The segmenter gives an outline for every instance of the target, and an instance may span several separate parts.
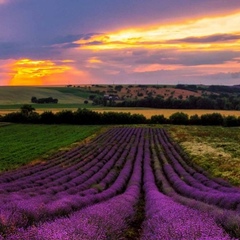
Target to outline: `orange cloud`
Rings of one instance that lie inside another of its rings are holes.
[[[12,65],[12,67],[11,71],[13,76],[11,80],[10,81],[10,85],[42,85],[45,81],[44,79],[48,78],[51,84],[51,82],[49,78],[50,77],[56,74],[60,75],[63,74],[72,69],[70,66],[59,64],[58,66],[56,63],[49,60],[36,60],[26,59],[22,59],[17,61]]]

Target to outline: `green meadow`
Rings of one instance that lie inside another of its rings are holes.
[[[56,125],[38,125],[10,124],[6,125],[2,124],[0,127],[0,171],[4,171],[22,166],[29,163],[33,161],[35,162],[42,161],[48,156],[52,154],[57,151],[62,150],[66,147],[70,147],[80,142],[88,137],[93,136],[103,128],[99,126],[78,126]]]
[[[38,98],[44,98],[51,97],[59,99],[59,103],[62,104],[81,104],[85,101],[86,94],[80,94],[81,91],[74,89],[62,87],[57,88],[53,87],[25,87],[4,86],[0,87],[0,105],[8,105],[12,106],[22,104],[27,104],[31,103],[31,98],[34,96]]]

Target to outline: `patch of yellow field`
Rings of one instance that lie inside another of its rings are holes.
[[[195,141],[187,142],[187,141],[182,143],[183,148],[187,150],[191,153],[191,155],[196,157],[200,155],[208,155],[212,157],[218,159],[220,156],[221,158],[222,159],[228,159],[232,157],[231,154],[224,152],[224,150],[220,148],[216,148],[211,146],[207,143],[199,142]]]

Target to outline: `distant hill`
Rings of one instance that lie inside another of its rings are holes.
[[[112,95],[117,96],[120,101],[133,100],[139,100],[151,97],[154,98],[159,97],[163,99],[178,99],[185,100],[192,96],[196,97],[216,95],[226,95],[238,97],[240,96],[240,85],[230,86],[226,86],[212,85],[208,86],[204,85],[179,84],[177,85],[93,85],[71,86],[73,85],[54,87],[19,87],[8,86],[0,87],[0,105],[11,104],[24,104],[31,103],[31,97],[42,98],[47,98],[51,97],[58,100],[58,104],[83,104],[85,100],[89,100],[93,96],[108,96]]]
[[[50,97],[58,99],[58,102],[64,104],[75,103],[79,104],[83,103],[85,99],[79,95],[73,94],[75,93],[60,91],[66,88],[62,88],[59,90],[58,88],[50,87],[15,87],[3,86],[5,87],[0,87],[0,103],[1,105],[8,104],[22,104],[31,103],[31,99],[32,97],[41,98],[46,98]]]

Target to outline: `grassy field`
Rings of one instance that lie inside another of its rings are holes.
[[[50,154],[58,150],[77,142],[81,141],[86,138],[99,132],[103,128],[99,126],[74,126],[52,125],[23,125],[11,124],[9,125],[0,125],[0,171],[12,169],[21,166],[30,162],[33,160],[35,161],[46,158]]]
[[[213,126],[180,126],[168,125],[167,127],[173,139],[180,143],[180,144],[194,162],[209,172],[212,176],[226,179],[230,182],[235,185],[240,186],[240,150],[239,146],[240,138],[240,128],[228,128]]]
[[[64,92],[64,88],[60,88],[63,90],[61,91],[57,88],[32,87],[16,87],[10,86],[12,87],[5,86],[7,87],[0,87],[0,105],[11,105],[26,104],[30,104],[32,96],[34,96],[37,98],[45,98],[49,97],[56,98],[58,99],[60,104],[81,104],[84,102],[85,98],[84,94],[78,94],[80,95],[75,94],[72,92]]]

